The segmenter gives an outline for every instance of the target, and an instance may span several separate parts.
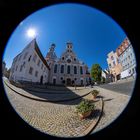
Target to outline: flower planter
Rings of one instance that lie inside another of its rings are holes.
[[[93,100],[95,100],[97,96],[93,95],[92,98],[93,96]]]
[[[90,111],[88,112],[82,113],[78,113],[81,119],[83,119],[89,116],[90,116],[92,111]]]
[[[99,91],[97,90],[93,90],[92,93],[93,100],[95,100],[99,93]]]

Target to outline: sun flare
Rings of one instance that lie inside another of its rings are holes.
[[[36,35],[36,30],[32,28],[29,28],[27,31],[27,36],[31,38],[34,38]]]

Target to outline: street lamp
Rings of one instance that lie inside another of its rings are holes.
[[[76,82],[77,78],[74,78],[74,79],[75,91],[76,89]]]

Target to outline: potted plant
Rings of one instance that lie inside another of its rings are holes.
[[[87,117],[90,116],[90,115],[94,109],[95,105],[89,100],[85,99],[83,101],[82,100],[78,106],[76,106],[77,111],[76,109],[76,111],[82,120],[83,119]]]
[[[93,96],[93,99],[97,99],[96,98],[99,93],[99,91],[98,90],[94,90],[91,92]]]

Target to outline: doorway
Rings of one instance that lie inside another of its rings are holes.
[[[56,85],[56,79],[54,77],[53,81],[53,85]]]
[[[69,78],[67,78],[67,85],[70,86],[71,84],[71,79]]]
[[[43,84],[43,74],[40,78],[40,84]]]
[[[83,86],[83,80],[81,80],[81,86]]]

